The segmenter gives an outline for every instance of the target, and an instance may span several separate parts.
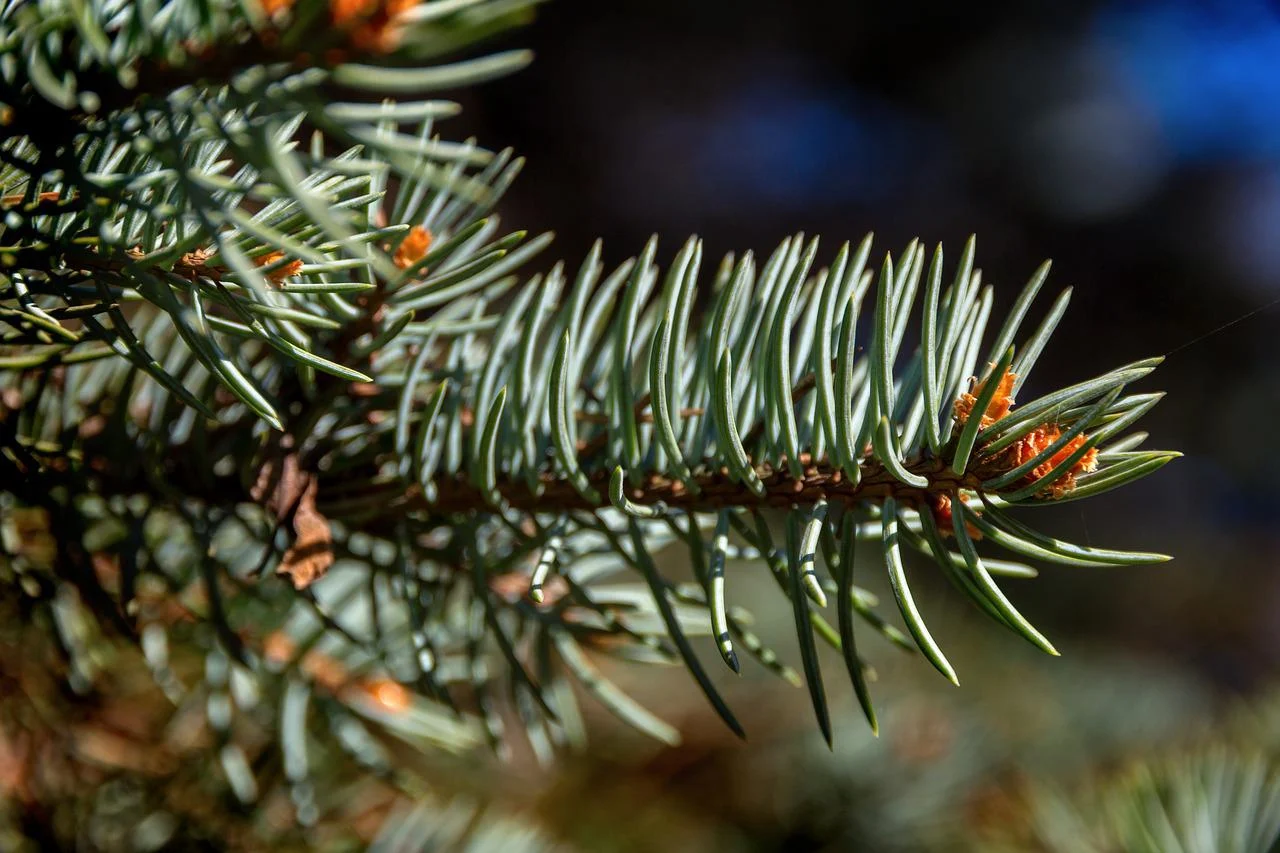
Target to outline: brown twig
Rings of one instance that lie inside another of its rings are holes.
[[[981,466],[956,476],[941,459],[920,459],[908,464],[908,470],[929,480],[925,487],[910,486],[896,479],[875,459],[864,460],[861,477],[856,484],[826,460],[813,464],[806,455],[803,475],[797,479],[786,466],[756,465],[756,471],[764,486],[764,494],[756,495],[722,469],[695,472],[696,493],[679,480],[653,475],[639,487],[628,488],[627,498],[644,506],[662,503],[675,510],[710,512],[729,507],[784,507],[811,504],[822,498],[831,503],[849,504],[892,497],[910,506],[929,506],[936,494],[948,494],[957,489],[975,489],[994,473]],[[390,484],[361,496],[345,493],[340,500],[347,507],[378,506],[378,517],[369,521],[375,525],[413,511],[445,515],[489,511],[493,508],[483,492],[463,478],[437,478],[437,497],[429,504],[418,490],[400,491]],[[499,479],[496,490],[512,508],[540,512],[591,511],[608,507],[608,472],[597,472],[588,478],[601,498],[589,502],[566,480],[544,473],[533,491],[523,479]],[[326,512],[334,511],[323,492],[318,505]]]

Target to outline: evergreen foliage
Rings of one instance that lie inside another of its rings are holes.
[[[522,165],[514,155],[438,138],[434,124],[458,108],[430,95],[513,70],[528,59],[522,52],[456,60],[457,51],[528,16],[521,0],[440,0],[434,3],[56,0],[6,3],[0,11],[0,195],[0,302],[1,442],[6,580],[54,612],[92,613],[105,629],[139,637],[155,678],[174,699],[205,694],[232,788],[252,800],[255,774],[235,746],[232,686],[271,697],[288,780],[303,787],[309,775],[309,718],[324,714],[337,744],[366,766],[388,768],[388,755],[359,733],[372,725],[418,744],[509,746],[509,706],[539,756],[584,738],[573,684],[632,725],[668,743],[679,733],[612,684],[591,660],[596,653],[683,664],[727,726],[743,734],[693,642],[708,635],[733,671],[747,655],[790,681],[798,676],[752,633],[750,615],[728,603],[735,573],[764,562],[795,619],[803,673],[820,728],[831,739],[818,644],[839,649],[873,730],[877,723],[855,637],[874,630],[958,680],[913,594],[903,551],[923,553],[982,613],[1047,652],[1057,651],[1013,606],[1000,584],[1037,573],[1030,564],[979,554],[978,539],[1014,559],[1084,568],[1153,562],[1167,558],[1059,542],[1022,519],[1037,507],[1088,498],[1152,473],[1178,454],[1139,449],[1146,435],[1126,432],[1161,396],[1130,391],[1161,359],[1139,361],[1073,385],[1032,394],[1027,382],[1068,305],[1067,290],[1024,332],[1049,267],[1034,272],[1004,322],[996,322],[971,239],[951,266],[916,240],[895,254],[874,250],[871,237],[842,245],[822,264],[817,240],[796,234],[763,259],[747,253],[704,266],[702,243],[691,238],[663,268],[653,240],[635,258],[607,271],[599,243],[582,262],[526,273],[551,238],[504,232],[492,210]],[[856,582],[853,558],[864,548],[881,555],[896,601],[887,606]],[[93,660],[72,619],[56,618],[76,688],[89,689]],[[39,511],[55,537],[50,553],[37,558],[16,533],[17,508]],[[206,658],[201,676],[178,679],[166,657],[175,644],[194,644]],[[657,567],[666,547],[686,553],[693,579],[682,582]]]

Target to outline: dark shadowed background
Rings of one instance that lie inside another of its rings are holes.
[[[1118,713],[1139,714],[1136,696],[1162,695],[1146,679],[1188,678],[1211,704],[1272,685],[1280,644],[1280,308],[1275,306],[1214,332],[1280,298],[1280,10],[1260,0],[962,4],[947,2],[846,3],[654,0],[599,3],[553,0],[532,26],[506,41],[538,53],[532,68],[467,94],[463,118],[441,130],[454,137],[473,132],[484,146],[512,145],[530,160],[502,208],[508,225],[557,232],[553,254],[575,264],[598,236],[614,264],[633,253],[656,231],[667,259],[691,232],[704,237],[710,256],[747,249],[768,253],[784,235],[800,230],[823,235],[829,257],[841,241],[875,230],[880,251],[901,249],[912,237],[943,244],[954,261],[966,236],[975,232],[984,279],[997,283],[997,313],[1044,258],[1055,260],[1049,286],[1076,288],[1073,303],[1027,394],[1091,377],[1123,362],[1168,352],[1168,362],[1140,388],[1170,393],[1144,424],[1154,445],[1187,454],[1148,480],[1105,497],[1052,510],[1051,529],[1072,541],[1171,552],[1176,561],[1160,566],[1091,571],[1051,567],[1011,592],[1026,614],[1053,637],[1065,659],[1034,659],[939,583],[923,607],[959,645],[963,701],[993,704],[1006,693],[1025,695],[1037,714],[1111,677],[1120,704],[1094,722],[1098,730],[1115,730]],[[803,693],[765,681],[737,691],[769,726],[812,727]],[[918,661],[899,666],[883,645],[870,652],[890,696],[916,670],[907,701],[934,702],[955,692]],[[677,673],[646,699],[689,706],[689,720],[703,717],[693,685]],[[1013,659],[1058,684],[990,679]],[[1050,742],[1081,722],[1069,709],[1034,736]],[[890,739],[915,723],[886,714]],[[845,741],[868,739],[851,722]]]
[[[1036,378],[1041,386],[1077,381],[1131,359],[1171,353],[1143,390],[1167,390],[1170,396],[1143,422],[1154,444],[1187,454],[1147,482],[1060,513],[1064,534],[1135,547],[1162,547],[1179,558],[1169,565],[1103,573],[1048,572],[1022,594],[1032,612],[1061,632],[1102,633],[1149,652],[1176,656],[1230,687],[1246,687],[1268,677],[1280,647],[1280,432],[1280,308],[1273,307],[1215,334],[1208,333],[1280,297],[1280,9],[1260,1],[1041,4],[730,2],[719,0],[594,3],[556,0],[541,8],[536,24],[508,40],[537,51],[532,68],[469,93],[463,117],[444,131],[474,133],[484,145],[512,145],[530,161],[504,203],[506,224],[558,233],[553,254],[575,263],[600,236],[610,261],[621,261],[657,232],[667,258],[691,232],[703,237],[712,256],[749,248],[766,253],[793,231],[821,234],[832,254],[839,242],[874,230],[881,250],[899,251],[912,236],[943,244],[954,260],[966,235],[978,234],[978,263],[997,288],[997,314],[1041,260],[1054,259],[1049,287],[1074,287],[1073,303]]]

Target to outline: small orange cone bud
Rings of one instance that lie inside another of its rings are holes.
[[[393,258],[394,264],[401,269],[406,269],[421,260],[426,254],[432,242],[432,236],[430,232],[421,226],[414,226],[406,236],[397,249]]]
[[[1013,405],[1012,388],[1018,376],[1006,369],[1001,377],[995,394],[982,416],[980,426],[986,428],[1002,418],[1009,412]],[[958,425],[965,424],[985,387],[989,378],[974,385],[969,392],[964,393],[954,402],[954,416]]]

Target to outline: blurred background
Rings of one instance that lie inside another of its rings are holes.
[[[1156,353],[1170,358],[1143,388],[1170,394],[1144,422],[1153,446],[1181,449],[1187,456],[1136,486],[1058,510],[1048,526],[1064,538],[1101,545],[1164,550],[1176,559],[1162,566],[1093,571],[1051,567],[1010,591],[1024,612],[1054,639],[1064,659],[1038,659],[939,583],[923,604],[962,674],[959,691],[882,643],[867,650],[881,675],[883,736],[874,744],[844,689],[845,724],[834,756],[825,756],[803,693],[774,680],[726,685],[762,736],[744,748],[715,733],[716,748],[665,759],[663,783],[684,813],[705,814],[714,799],[754,842],[740,849],[862,849],[890,849],[856,829],[913,811],[938,819],[972,811],[983,780],[1029,771],[1072,779],[1069,757],[1098,766],[1147,752],[1272,685],[1280,646],[1280,457],[1273,449],[1280,415],[1280,256],[1280,7],[1260,0],[963,4],[906,0],[892,3],[624,0],[605,4],[555,0],[508,43],[537,51],[530,70],[467,93],[464,115],[445,131],[515,148],[530,160],[503,206],[507,225],[557,232],[553,254],[575,263],[600,236],[609,262],[629,257],[656,231],[667,259],[691,232],[705,238],[709,256],[748,249],[766,253],[794,230],[824,235],[828,251],[873,229],[881,251],[898,251],[913,237],[945,245],[953,261],[968,234],[978,234],[978,262],[997,289],[997,316],[1042,259],[1054,259],[1049,288],[1075,287],[1072,306],[1027,392],[1035,394]],[[637,693],[659,711],[717,728],[682,672],[665,681],[635,678]],[[658,799],[634,789],[616,819],[643,833],[671,823]],[[786,650],[790,615],[779,612],[770,638]],[[870,779],[902,776],[869,801]],[[922,836],[900,830],[896,844],[911,850]]]
[[[1100,802],[1138,802],[1164,778],[1228,777],[1257,758],[1260,795],[1235,817],[1280,821],[1280,449],[1280,6],[1256,0],[1141,2],[764,2],[760,0],[550,0],[532,23],[494,46],[534,48],[537,60],[523,73],[459,94],[465,111],[439,128],[444,137],[515,149],[529,161],[501,207],[506,225],[558,234],[550,254],[575,266],[598,236],[613,267],[658,232],[664,264],[692,232],[704,238],[709,258],[749,249],[766,254],[794,231],[823,235],[828,260],[841,242],[875,231],[879,251],[900,251],[914,236],[946,247],[950,269],[971,232],[1000,317],[1041,260],[1054,259],[1048,291],[1074,287],[1073,303],[1023,394],[1026,399],[1140,358],[1167,353],[1167,363],[1136,390],[1169,392],[1143,423],[1152,445],[1186,454],[1151,478],[1092,500],[1034,511],[1045,530],[1073,542],[1174,554],[1167,565],[1091,570],[1046,566],[1037,581],[1009,581],[1006,592],[1064,655],[1050,659],[997,626],[917,561],[911,578],[925,618],[961,676],[958,689],[869,630],[859,649],[875,668],[880,737],[870,734],[835,654],[822,657],[835,731],[834,751],[819,737],[807,694],[746,660],[741,679],[721,668],[709,643],[699,649],[751,739],[744,745],[723,727],[684,670],[596,661],[607,676],[684,734],[674,749],[642,739],[587,698],[589,750],[542,767],[522,744],[505,760],[398,753],[431,785],[413,809],[365,767],[350,769],[354,796],[322,806],[338,819],[298,833],[287,796],[253,808],[215,803],[194,762],[150,769],[124,740],[93,740],[103,731],[145,730],[132,697],[169,712],[135,650],[118,702],[84,703],[55,683],[49,640],[0,600],[0,658],[18,662],[0,694],[53,695],[109,771],[91,779],[109,793],[91,807],[128,813],[136,779],[197,790],[186,820],[213,828],[189,850],[357,849],[376,836],[381,851],[464,850],[662,851],[1025,850],[1109,853],[1174,846],[1133,847],[1099,829]],[[731,597],[756,613],[754,631],[798,668],[793,622],[763,565],[731,564]],[[122,841],[88,838],[80,849],[167,850],[178,829],[130,822],[110,813],[98,822]],[[15,787],[17,760],[0,748],[0,789]],[[871,553],[858,581],[889,598]],[[1161,775],[1166,756],[1199,757]],[[67,794],[87,826],[97,814]]]
[[[668,259],[691,232],[704,237],[710,257],[747,249],[767,254],[784,235],[800,230],[825,237],[829,257],[841,241],[875,231],[880,251],[898,251],[913,237],[945,245],[953,262],[969,233],[978,235],[978,263],[997,288],[997,317],[1041,260],[1054,259],[1048,291],[1073,286],[1073,303],[1028,393],[1086,378],[1131,360],[1168,352],[1168,361],[1142,388],[1170,394],[1143,423],[1154,445],[1182,450],[1187,457],[1137,486],[1064,510],[1056,521],[1071,538],[1128,547],[1161,547],[1178,557],[1172,564],[1107,573],[1049,571],[1020,596],[1037,618],[1062,633],[1169,661],[1230,690],[1247,690],[1270,678],[1280,647],[1280,454],[1272,451],[1280,401],[1280,305],[1209,334],[1280,297],[1280,8],[1260,0],[1046,4],[918,2],[836,4],[651,0],[602,4],[557,0],[542,7],[535,25],[508,40],[537,51],[532,68],[469,93],[463,117],[441,128],[491,146],[512,145],[529,160],[502,208],[508,225],[558,233],[551,253],[575,264],[598,236],[613,263],[634,254],[655,231]]]

